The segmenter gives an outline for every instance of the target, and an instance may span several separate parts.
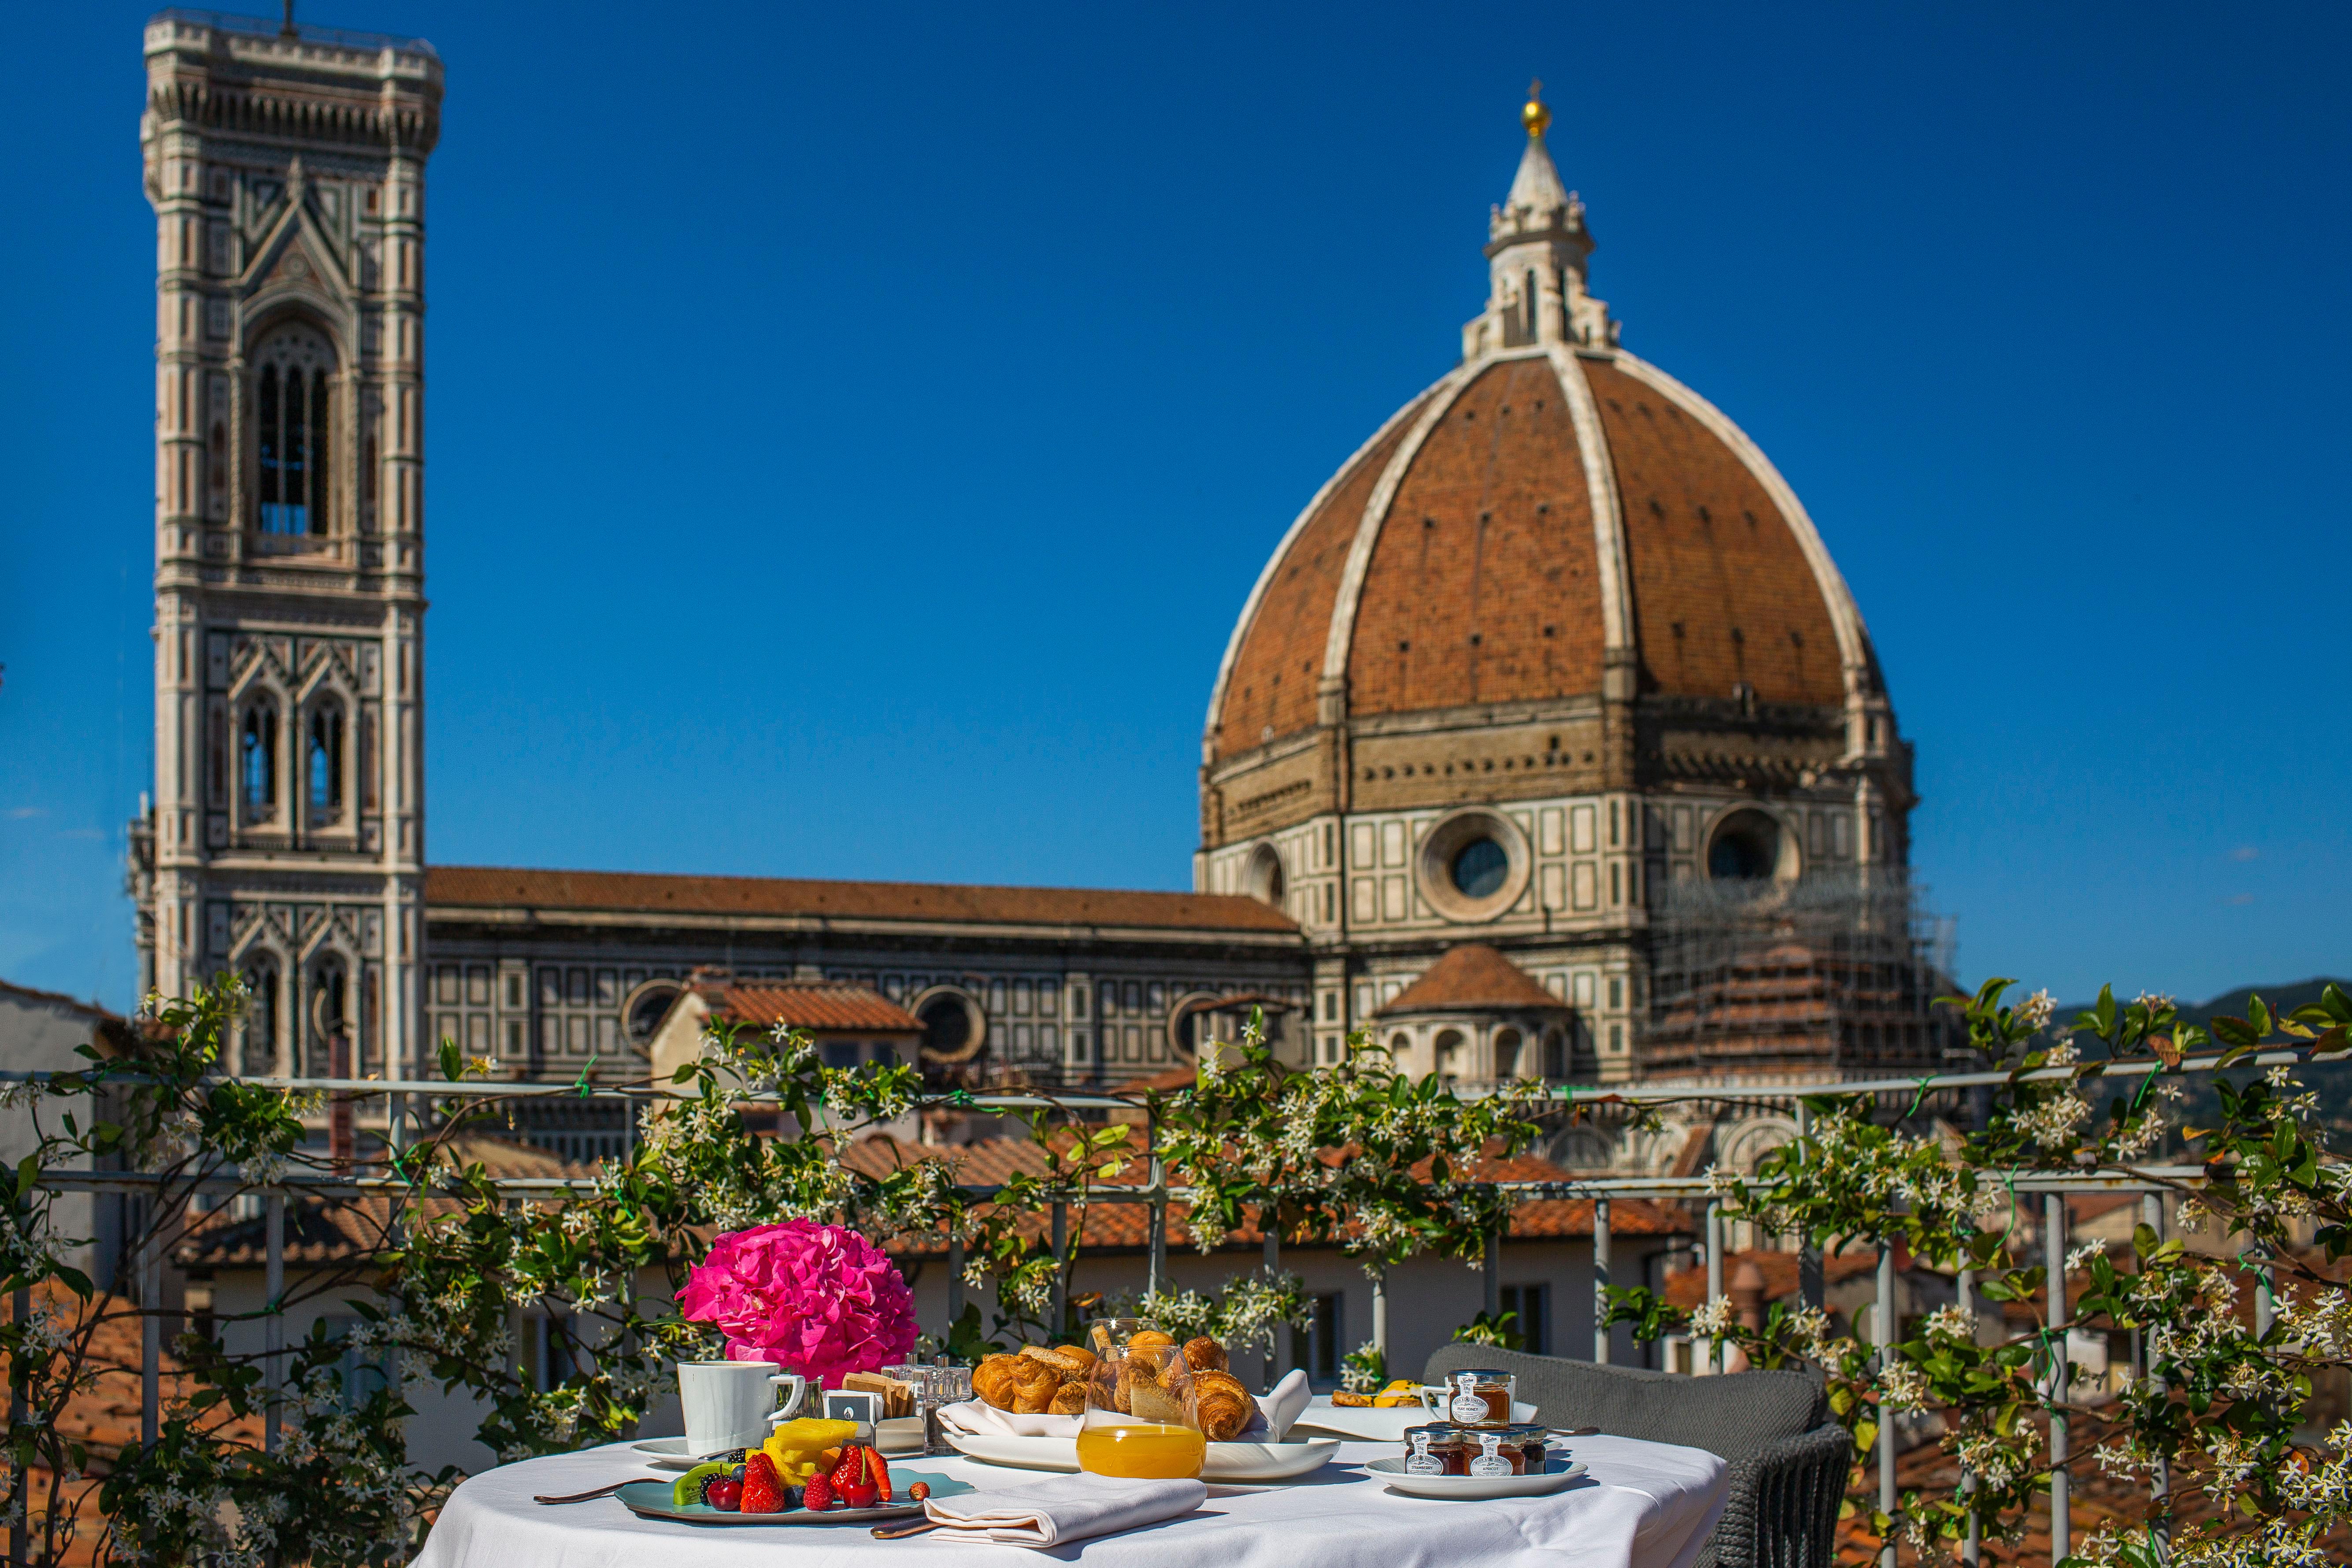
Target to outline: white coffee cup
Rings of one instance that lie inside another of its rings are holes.
[[[698,1457],[761,1444],[768,1434],[770,1415],[780,1406],[774,1387],[781,1384],[789,1390],[782,1396],[781,1406],[788,1411],[801,1400],[807,1382],[801,1374],[782,1373],[775,1362],[681,1362],[677,1368],[688,1452]]]

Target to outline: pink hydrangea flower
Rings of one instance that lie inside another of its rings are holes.
[[[684,1318],[717,1324],[726,1334],[728,1360],[772,1362],[831,1388],[847,1373],[871,1371],[902,1362],[919,1336],[910,1291],[892,1262],[858,1232],[798,1218],[719,1236],[677,1296]]]

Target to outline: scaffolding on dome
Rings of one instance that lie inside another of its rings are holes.
[[[1947,1070],[1961,1040],[1956,1020],[1935,999],[1954,993],[1952,921],[1925,912],[1919,890],[1899,874],[1875,868],[1866,872],[1810,876],[1790,885],[1706,879],[1661,886],[1651,910],[1649,1003],[1640,1036],[1640,1072],[1644,1079],[1820,1081]]]

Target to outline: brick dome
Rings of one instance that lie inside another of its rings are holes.
[[[1600,694],[1614,651],[1633,671],[1633,696],[1690,697],[1843,707],[1850,680],[1871,681],[1873,657],[1847,589],[1793,493],[1751,441],[1715,407],[1664,373],[1614,346],[1533,345],[1476,356],[1406,405],[1317,495],[1277,547],[1236,625],[1208,719],[1210,758],[1228,757],[1307,729],[1320,721]]]

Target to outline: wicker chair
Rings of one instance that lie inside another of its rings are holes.
[[[1559,1426],[1594,1426],[1612,1435],[1704,1448],[1729,1461],[1729,1492],[1725,1509],[1693,1568],[1824,1568],[1832,1561],[1836,1519],[1852,1465],[1851,1438],[1828,1415],[1822,1388],[1810,1374],[1794,1372],[1757,1372],[1702,1378],[1511,1352],[1466,1343],[1442,1347],[1426,1363],[1424,1381],[1439,1383],[1454,1369],[1493,1366],[1517,1373],[1520,1398],[1536,1405],[1544,1419]]]

